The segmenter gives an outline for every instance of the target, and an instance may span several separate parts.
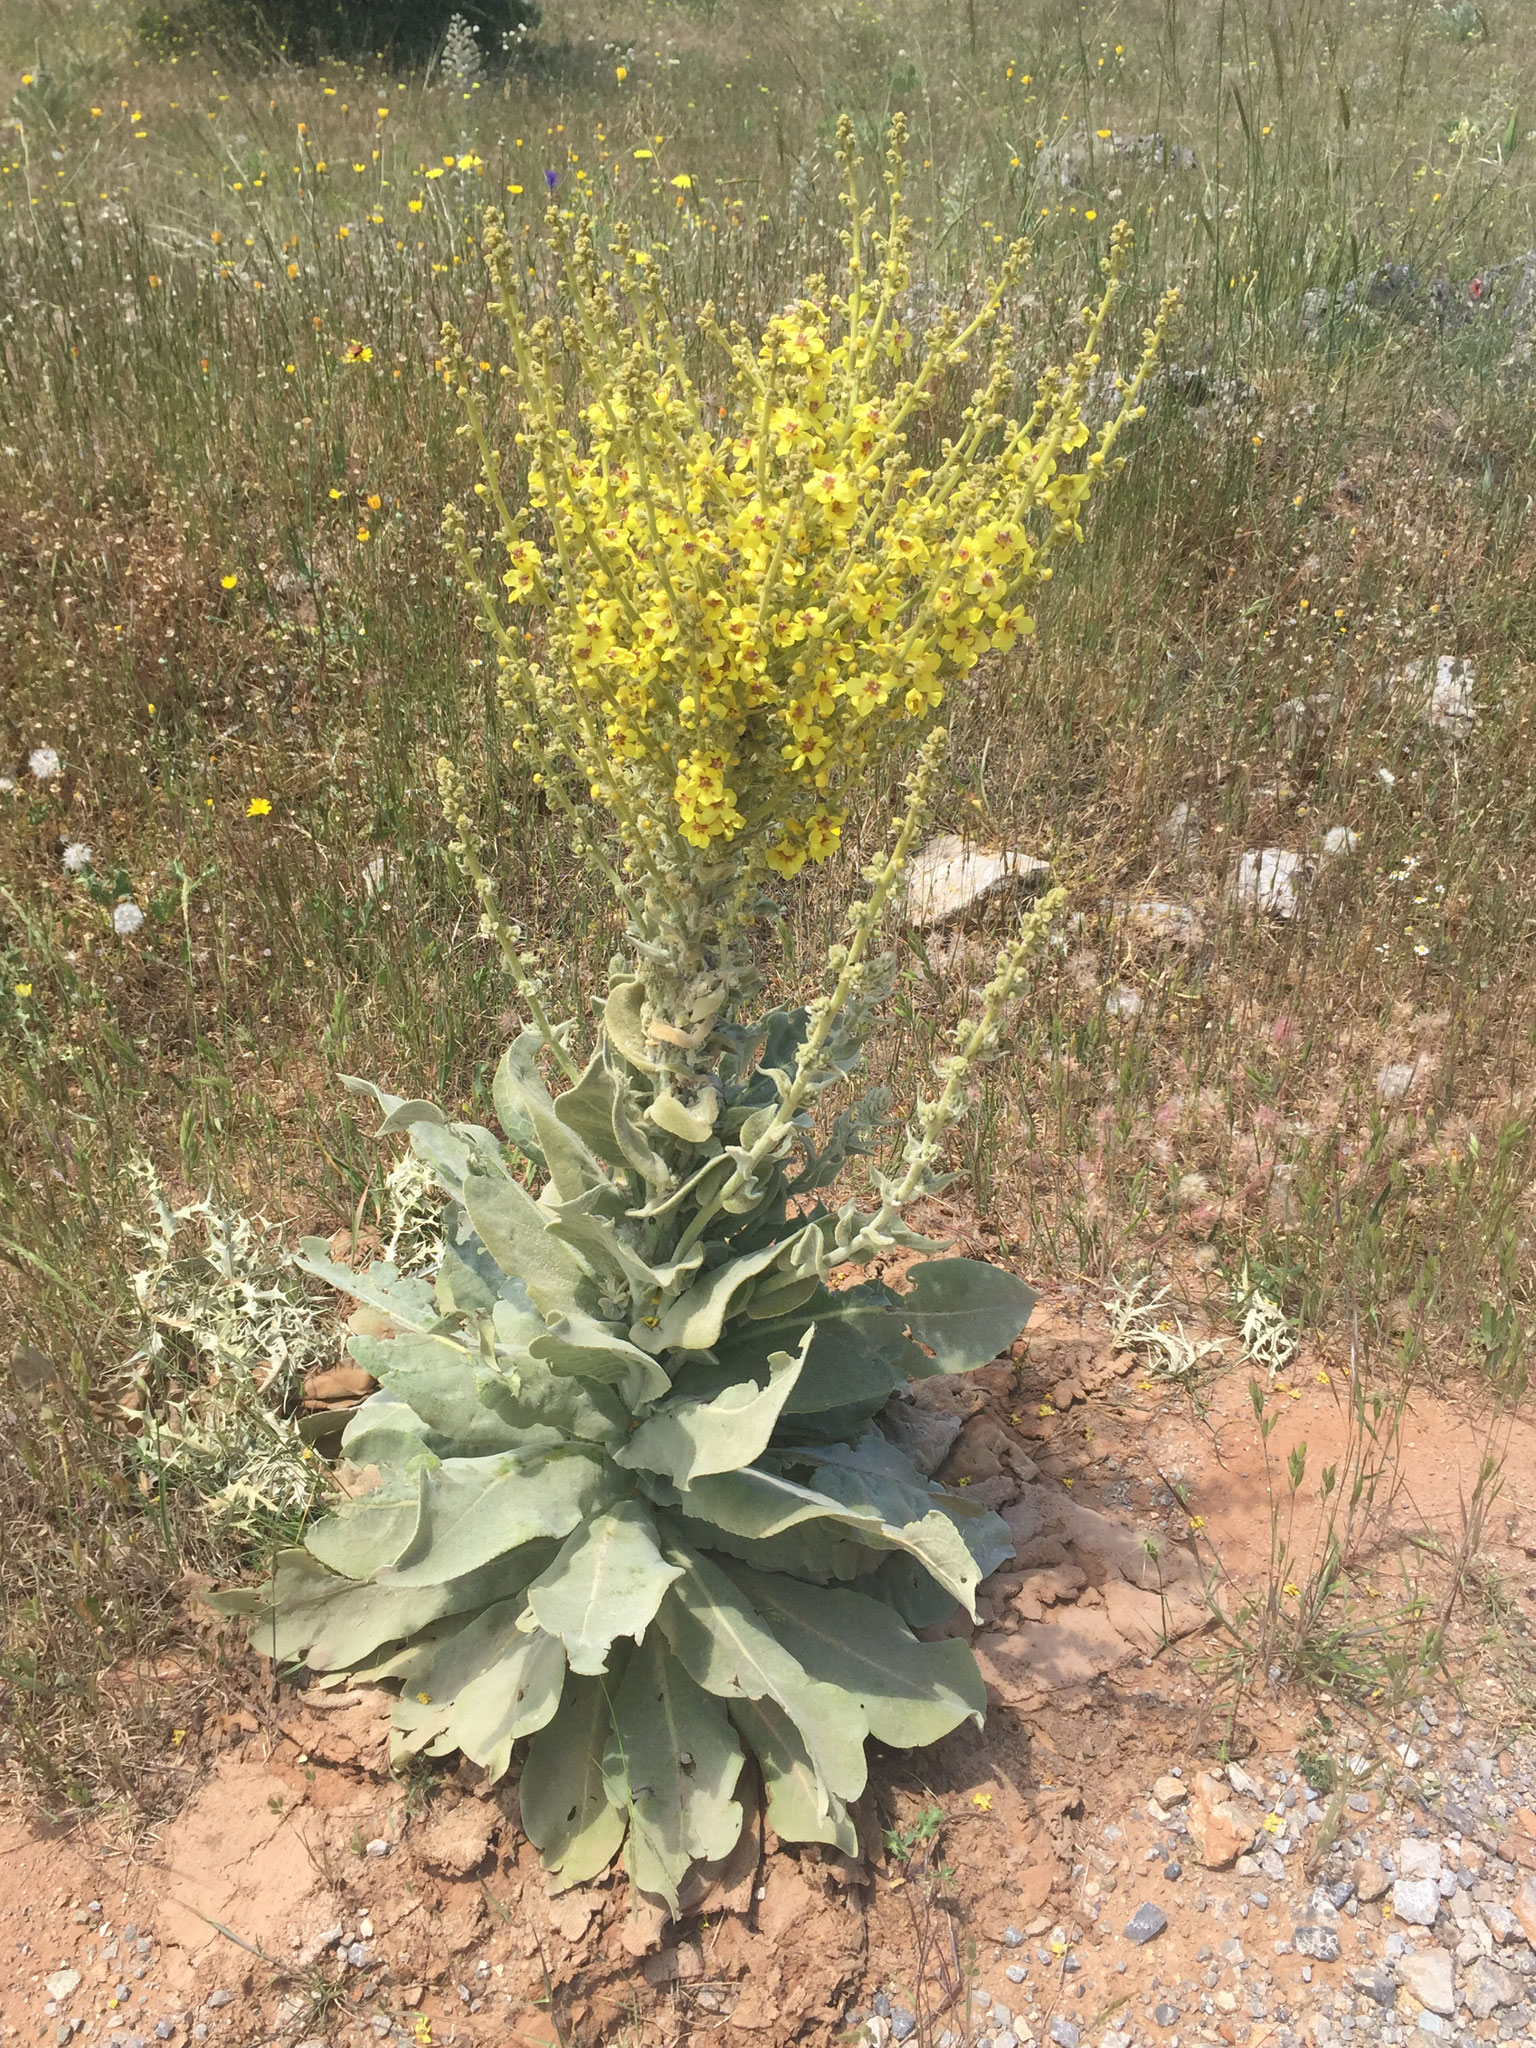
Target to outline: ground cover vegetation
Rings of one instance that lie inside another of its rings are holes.
[[[101,1678],[157,1651],[180,1623],[176,1574],[249,1564],[294,1533],[297,1491],[259,1483],[213,1513],[180,1417],[198,1380],[197,1317],[145,1327],[145,1250],[144,1155],[183,1208],[199,1196],[384,1248],[403,1228],[398,1169],[336,1077],[359,1072],[483,1125],[512,1014],[529,1019],[507,959],[536,937],[547,1017],[577,1017],[624,936],[588,794],[558,797],[438,532],[444,501],[472,504],[479,454],[462,409],[497,364],[476,252],[488,199],[505,210],[508,259],[542,265],[545,206],[662,254],[675,297],[758,333],[839,256],[837,117],[874,153],[894,112],[910,123],[914,338],[970,322],[1021,234],[1031,254],[1007,288],[1016,373],[1032,385],[1098,283],[1114,220],[1127,219],[1121,369],[1171,285],[1185,302],[1128,469],[1095,509],[1094,546],[1029,594],[1036,634],[1004,635],[950,690],[937,822],[1050,856],[1068,899],[997,1061],[965,1081],[973,1115],[949,1142],[988,1246],[1027,1273],[1098,1281],[1172,1254],[1225,1301],[1239,1280],[1387,1369],[1476,1368],[1517,1392],[1530,1313],[1530,388],[1532,156],[1518,95],[1530,37],[1517,8],[1124,6],[1102,15],[971,8],[549,9],[529,51],[407,73],[380,64],[257,68],[237,50],[144,38],[126,12],[86,6],[5,14],[0,592],[0,1026],[6,1033],[1,1277],[17,1339],[7,1396],[5,1723],[8,1758],[54,1804],[123,1794],[162,1710]],[[780,922],[741,940],[770,1009],[807,999],[901,792],[876,762],[853,800],[796,811],[762,882]],[[997,951],[913,939],[874,1057],[896,1100],[915,1101]],[[219,1226],[197,1280],[250,1291],[296,1358],[315,1304],[295,1274],[273,1293],[237,1268],[238,1232]],[[673,795],[711,839],[727,790],[677,759]],[[961,429],[969,378],[944,379],[925,459]],[[1249,883],[1286,882],[1260,916],[1232,892],[1244,854],[1269,850]],[[483,930],[477,863],[501,889],[501,937]],[[438,758],[455,763],[456,848],[442,825]],[[292,1470],[315,1464],[301,1429],[277,1419]],[[1093,432],[1118,403],[1107,381],[1083,394]]]

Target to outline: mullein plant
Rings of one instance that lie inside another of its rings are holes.
[[[1110,420],[1091,434],[1081,408],[1131,243],[1117,228],[1075,353],[1012,410],[1014,340],[1004,320],[1028,256],[1015,246],[967,322],[948,314],[919,348],[901,319],[910,226],[900,211],[901,129],[893,131],[877,221],[845,123],[843,265],[751,338],[701,315],[722,367],[707,399],[691,376],[660,260],[552,219],[559,312],[533,312],[527,262],[493,214],[481,238],[507,368],[488,380],[447,333],[443,365],[480,460],[476,518],[450,507],[444,534],[499,666],[500,689],[531,771],[620,899],[629,937],[587,1031],[552,1017],[535,957],[500,910],[455,767],[438,764],[454,844],[528,1017],[494,1076],[497,1131],[361,1083],[448,1195],[445,1250],[431,1283],[379,1262],[356,1274],[307,1241],[307,1269],[387,1317],[393,1335],[353,1335],[351,1352],[380,1382],[346,1429],[345,1457],[379,1476],[280,1558],[271,1589],[241,1596],[256,1644],[283,1664],[393,1683],[396,1754],[461,1752],[496,1778],[522,1753],[520,1816],[559,1886],[588,1881],[621,1851],[632,1883],[676,1909],[691,1868],[729,1854],[760,1784],[777,1835],[853,1851],[866,1739],[924,1745],[984,1711],[985,1693],[967,1645],[914,1633],[963,1609],[1012,1547],[1001,1518],[923,1476],[881,1430],[881,1410],[914,1379],[983,1366],[1018,1337],[1034,1297],[1012,1273],[946,1254],[907,1218],[943,1181],[942,1152],[1060,894],[1027,915],[908,1130],[868,1204],[834,1195],[849,1158],[871,1152],[889,1101],[878,1089],[833,1115],[895,978],[878,944],[935,791],[946,688],[1033,629],[1025,600],[1080,524],[1155,357],[1172,302],[1163,305]],[[808,1005],[758,1014],[751,941],[772,887],[837,849],[850,795],[887,756],[916,743],[906,805]],[[972,395],[929,467],[909,452],[910,430],[967,375]],[[917,1253],[900,1291],[858,1271],[893,1253]]]

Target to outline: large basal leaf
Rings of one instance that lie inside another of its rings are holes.
[[[682,1399],[667,1403],[648,1418],[614,1457],[618,1465],[660,1473],[684,1488],[701,1476],[732,1471],[755,1460],[767,1447],[782,1410],[798,1379],[812,1332],[808,1332],[798,1356],[776,1351],[768,1358],[769,1381],[765,1389],[752,1380],[727,1387],[712,1400]]]
[[[313,1671],[349,1669],[385,1644],[405,1639],[443,1618],[478,1607],[495,1594],[491,1574],[481,1573],[438,1587],[398,1590],[342,1577],[322,1565],[306,1549],[294,1548],[278,1552],[272,1584],[235,1595],[210,1596],[220,1611],[249,1613],[251,1646],[283,1667],[302,1657]]]
[[[629,1409],[663,1398],[670,1391],[671,1381],[660,1363],[607,1324],[582,1312],[553,1317],[542,1335],[531,1344],[531,1354],[559,1375],[572,1375],[619,1387]]]
[[[738,1565],[731,1572],[767,1625],[807,1672],[856,1700],[872,1734],[895,1748],[922,1747],[944,1736],[967,1717],[982,1725],[986,1704],[985,1689],[968,1646],[956,1639],[920,1643],[887,1603],[850,1590],[815,1587],[788,1576],[761,1574]]]
[[[510,1425],[523,1430],[541,1423],[559,1431],[565,1437],[600,1443],[619,1441],[628,1429],[629,1415],[618,1392],[608,1386],[555,1373],[543,1360],[524,1354],[509,1373],[483,1373],[476,1382],[480,1399]]]
[[[513,1449],[526,1443],[527,1431],[516,1429],[482,1400],[476,1383],[480,1357],[452,1339],[404,1334],[389,1340],[356,1335],[349,1342],[350,1354],[392,1394],[407,1404],[438,1437],[451,1444],[456,1455],[469,1456]]]
[[[526,1604],[521,1594],[484,1610],[467,1627],[443,1638],[431,1657],[413,1671],[393,1714],[404,1754],[457,1749],[496,1778],[508,1769],[513,1742],[546,1726],[559,1706],[567,1662],[561,1645],[542,1631],[518,1628]]]
[[[730,1709],[732,1719],[760,1765],[766,1791],[768,1822],[783,1840],[824,1842],[851,1856],[858,1852],[857,1832],[841,1799],[825,1796],[806,1748],[793,1722],[772,1699],[734,1699]]]
[[[298,1267],[348,1296],[387,1315],[404,1330],[428,1330],[440,1320],[440,1313],[431,1284],[415,1277],[401,1277],[392,1262],[374,1261],[361,1273],[330,1258],[327,1241],[314,1236],[301,1239],[301,1254],[293,1261]]]
[[[563,1538],[605,1503],[612,1490],[612,1478],[597,1455],[572,1447],[479,1458],[449,1459],[420,1475],[420,1516],[409,1547],[388,1567],[387,1582],[398,1585],[442,1584],[539,1537]]]
[[[846,1506],[809,1487],[759,1467],[700,1479],[678,1496],[678,1512],[736,1537],[759,1540],[781,1536],[804,1523],[828,1522],[849,1537],[877,1549],[897,1549],[909,1552],[970,1611],[974,1611],[974,1597],[979,1575],[974,1558],[949,1519],[934,1509],[909,1522],[886,1522],[875,1509]],[[711,1540],[702,1527],[693,1539],[706,1544]]]
[[[440,1457],[454,1448],[436,1437],[411,1407],[382,1388],[365,1398],[346,1423],[340,1444],[343,1455],[356,1467],[404,1468],[424,1452]]]
[[[508,1343],[520,1332],[526,1341],[544,1327],[520,1277],[506,1273],[495,1261],[471,1225],[462,1207],[455,1204],[448,1212],[448,1238],[434,1283],[439,1305],[444,1314],[490,1315],[506,1330]]]
[[[653,1630],[632,1657],[613,1701],[611,1734],[603,1766],[610,1801],[629,1809],[625,1862],[632,1881],[644,1892],[664,1898],[675,1914],[680,1883],[694,1860],[721,1860],[736,1844],[742,1825],[742,1809],[732,1795],[744,1760],[730,1718],[720,1700],[701,1689],[671,1653],[660,1630]]]
[[[920,1475],[905,1453],[892,1444],[875,1428],[864,1433],[855,1445],[833,1444],[806,1448],[804,1455],[813,1466],[811,1486],[849,1505],[873,1508],[890,1522],[908,1522],[938,1511],[954,1524],[983,1579],[1014,1553],[1011,1534],[1003,1518],[960,1492],[939,1486]]]
[[[606,1671],[609,1649],[617,1636],[643,1637],[669,1585],[680,1576],[680,1568],[662,1557],[652,1516],[641,1501],[620,1501],[576,1531],[563,1546],[554,1561],[529,1589],[529,1603],[542,1628],[562,1641],[573,1672],[589,1676]]]
[[[668,1558],[684,1566],[683,1576],[669,1589],[657,1618],[673,1649],[692,1677],[708,1692],[724,1698],[771,1701],[781,1709],[799,1733],[815,1779],[818,1810],[830,1815],[835,1801],[857,1798],[866,1781],[864,1717],[845,1693],[812,1677],[778,1641],[737,1585],[718,1565],[682,1543],[668,1544]]]
[[[906,1317],[888,1291],[876,1282],[837,1291],[817,1284],[795,1313],[760,1323],[751,1319],[757,1297],[748,1306],[748,1320],[726,1331],[716,1349],[719,1365],[709,1370],[722,1383],[747,1376],[763,1381],[765,1354],[773,1348],[795,1350],[810,1327],[815,1331],[804,1367],[786,1407],[786,1414],[799,1415],[868,1403],[874,1409],[912,1378],[932,1374],[934,1362],[906,1336]]]
[[[421,1472],[388,1474],[381,1485],[369,1493],[350,1500],[310,1527],[305,1536],[305,1547],[326,1566],[350,1579],[365,1580],[392,1566],[416,1541],[421,1529]],[[467,1565],[457,1570],[445,1572],[429,1583],[441,1584],[474,1567]]]
[[[601,1766],[612,1726],[605,1685],[623,1681],[568,1677],[559,1714],[532,1739],[518,1785],[523,1828],[557,1881],[550,1888],[557,1892],[591,1880],[612,1860],[624,1838],[628,1815],[609,1800]]]
[[[1015,1341],[1026,1325],[1038,1296],[1022,1281],[1001,1267],[979,1261],[948,1259],[915,1264],[908,1272],[909,1289],[899,1303],[913,1337],[933,1352],[938,1369],[946,1373],[964,1372],[989,1363]]]
[[[590,1270],[573,1249],[550,1232],[549,1217],[516,1181],[476,1173],[466,1180],[463,1201],[469,1220],[501,1270],[520,1279],[541,1316],[551,1317],[596,1307],[597,1290]]]

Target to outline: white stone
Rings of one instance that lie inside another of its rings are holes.
[[[1229,891],[1235,904],[1250,916],[1269,915],[1284,920],[1293,920],[1298,913],[1306,880],[1306,863],[1302,855],[1289,849],[1270,847],[1244,853]]]
[[[79,1970],[65,1968],[46,1976],[45,1987],[51,1999],[62,2002],[70,1998],[82,1983],[82,1974]]]
[[[1396,1853],[1396,1867],[1400,1877],[1430,1879],[1438,1883],[1443,1871],[1442,1853],[1437,1841],[1406,1837],[1399,1841]]]
[[[1442,1904],[1437,1883],[1428,1879],[1399,1878],[1393,1885],[1392,1902],[1394,1918],[1411,1925],[1433,1926],[1439,1914]]]
[[[1050,863],[1017,848],[999,851],[976,848],[956,834],[943,834],[922,847],[909,868],[907,911],[909,923],[917,929],[935,928],[1005,891],[1038,887],[1050,879]]]
[[[1448,2017],[1455,2012],[1456,2000],[1453,1962],[1449,1953],[1442,1948],[1433,1947],[1405,1955],[1396,1964],[1398,1978],[1417,2001],[1429,2011]]]
[[[1112,912],[1144,939],[1176,944],[1192,950],[1204,941],[1204,924],[1197,910],[1188,904],[1163,899],[1123,900],[1113,902]]]
[[[1467,734],[1478,721],[1475,701],[1476,673],[1470,661],[1443,654],[1436,658],[1432,672],[1427,674],[1423,662],[1415,660],[1406,665],[1394,682],[1393,695],[1414,702],[1420,714],[1432,729],[1457,736]]]
[[[1357,850],[1359,843],[1359,835],[1350,828],[1340,825],[1329,828],[1322,842],[1322,852],[1325,858],[1334,859],[1352,856]]]
[[[1180,802],[1172,808],[1161,829],[1163,839],[1170,848],[1178,852],[1193,851],[1200,844],[1201,832],[1197,816],[1191,805]]]

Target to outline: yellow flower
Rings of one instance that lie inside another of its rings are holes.
[[[984,1812],[990,1811],[993,1803],[993,1795],[986,1792],[977,1792],[972,1794],[972,1802],[975,1807]]]
[[[371,537],[370,529],[365,525],[361,525],[357,528],[356,537],[359,543],[367,543]]]
[[[1263,1824],[1264,1830],[1272,1835],[1276,1835],[1283,1831],[1285,1823],[1282,1815],[1271,1811],[1264,1818]]]
[[[1285,1598],[1300,1599],[1301,1589],[1293,1582],[1288,1581],[1284,1586],[1283,1591]]]
[[[237,587],[239,580],[238,574],[234,572],[227,572],[220,579],[222,588],[227,591],[231,591]]]
[[[348,343],[343,351],[343,360],[350,363],[370,363],[373,359],[373,351],[370,345],[355,340]]]
[[[13,992],[16,998],[23,1000],[30,998],[33,992],[33,985],[29,982],[17,982],[14,986]]]
[[[248,818],[264,817],[270,814],[272,807],[270,801],[263,797],[253,797],[248,804],[246,814]]]
[[[690,175],[685,173],[679,173],[671,178],[670,182],[671,186],[681,191],[692,190],[693,181]]]
[[[627,78],[628,74],[627,67],[619,64],[616,68],[616,79],[621,85]]]

